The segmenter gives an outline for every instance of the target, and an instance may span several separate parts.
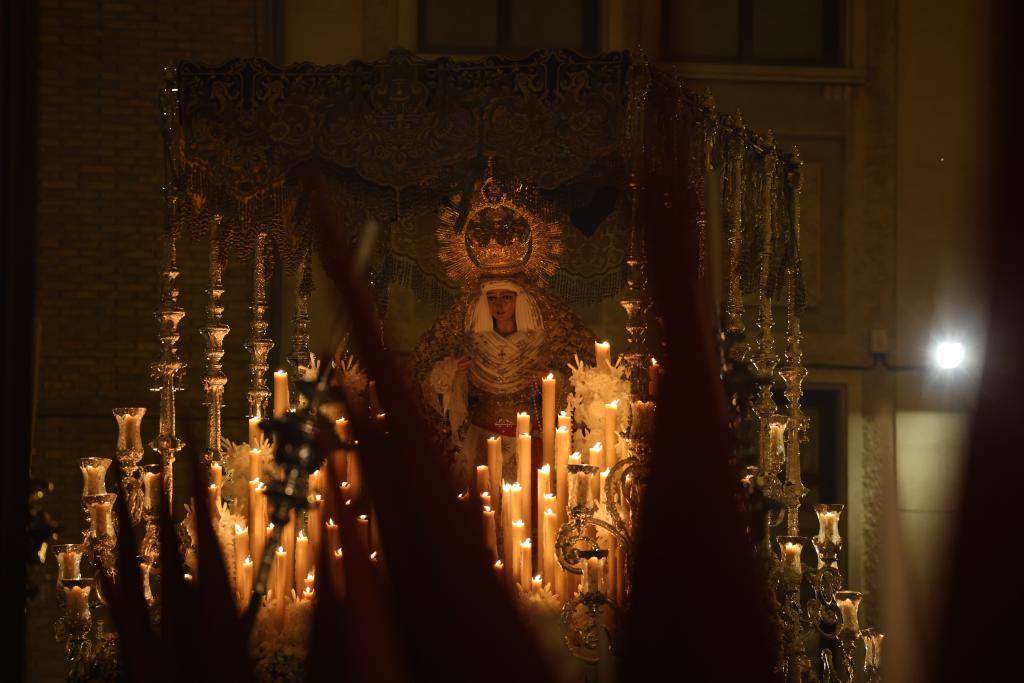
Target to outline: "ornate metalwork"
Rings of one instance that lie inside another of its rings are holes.
[[[250,357],[250,384],[248,394],[248,417],[266,417],[268,404],[271,392],[267,384],[266,376],[269,369],[268,357],[275,343],[267,335],[269,324],[265,318],[269,308],[267,302],[267,284],[270,276],[272,264],[270,257],[270,237],[266,231],[260,231],[256,238],[253,253],[253,293],[251,306],[252,320],[250,328],[250,336],[245,345]]]
[[[303,378],[303,368],[308,368],[311,363],[311,358],[309,346],[309,299],[313,289],[312,262],[312,250],[308,249],[303,262],[296,288],[295,308],[292,318],[292,330],[291,351],[288,356],[290,369],[289,378],[291,407],[295,409],[300,396],[296,383]]]
[[[176,436],[176,416],[175,393],[183,389],[185,364],[179,357],[176,345],[180,337],[179,326],[186,313],[178,303],[179,290],[177,284],[178,272],[176,254],[178,197],[173,184],[176,177],[175,156],[172,152],[170,142],[174,129],[175,113],[177,105],[177,89],[172,71],[162,93],[161,100],[165,141],[165,194],[167,227],[166,232],[166,263],[163,273],[163,292],[157,315],[161,353],[160,360],[151,365],[152,390],[160,392],[159,433],[150,446],[158,452],[163,468],[163,486],[168,500],[173,500],[173,464],[177,453],[185,444]]]
[[[207,463],[220,460],[221,444],[223,396],[228,379],[223,370],[224,341],[231,328],[223,321],[224,306],[221,300],[224,293],[223,278],[225,259],[221,247],[221,216],[215,216],[211,229],[209,244],[209,285],[207,292],[209,299],[207,306],[207,322],[200,330],[206,341],[205,351],[207,370],[203,380],[203,385],[207,410],[207,449],[204,454],[204,459]]]
[[[619,605],[603,591],[599,583],[581,590],[563,605],[560,616],[564,634],[563,639],[567,648],[572,655],[584,661],[594,663],[600,660],[604,652],[612,648],[614,640],[614,633],[607,625],[618,617]],[[606,560],[608,556],[608,550],[595,549],[587,551],[579,551],[581,560],[595,559]],[[603,614],[604,610],[610,610],[608,617]],[[577,613],[582,607],[582,614]]]

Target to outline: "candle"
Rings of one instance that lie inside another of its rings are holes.
[[[301,597],[302,601],[311,601],[315,598],[314,590],[312,586],[306,586],[303,591]]]
[[[523,519],[512,521],[509,547],[510,555],[512,559],[512,571],[511,582],[519,581],[521,564],[521,543],[526,537],[525,525]]]
[[[554,466],[554,456],[556,421],[555,399],[556,393],[556,380],[552,372],[542,379],[542,462],[546,465]]]
[[[143,479],[144,505],[146,511],[152,514],[158,514],[160,507],[160,503],[162,488],[162,474],[161,465],[157,464],[155,465],[148,465],[144,467]]]
[[[488,438],[486,442],[487,446],[487,464],[490,481],[487,490],[500,495],[501,490],[501,480],[503,464],[503,458],[500,437],[493,436]]]
[[[253,576],[253,561],[251,556],[247,556],[243,560],[239,573],[238,588],[238,593],[240,604],[244,610],[247,605],[252,588]]]
[[[87,497],[86,502],[90,515],[91,524],[90,526],[91,536],[95,538],[109,538],[114,536],[113,512],[112,507],[117,494],[100,494]]]
[[[259,425],[262,417],[256,416],[248,418],[248,442],[250,447],[254,449],[258,449],[263,441],[262,431]]]
[[[500,509],[502,533],[502,557],[511,562],[511,526],[513,519],[511,512],[511,484],[502,481],[502,491],[500,505]]]
[[[509,505],[509,511],[511,516],[511,520],[523,519],[523,488],[519,482],[515,482],[510,486],[508,499]]]
[[[659,381],[661,373],[661,369],[656,359],[652,357],[651,359],[651,363],[648,369],[649,378],[648,387],[648,393],[651,398],[657,398],[659,386]]]
[[[498,559],[498,554],[497,545],[496,518],[494,510],[488,505],[484,505],[482,513],[483,517],[484,539],[486,547],[490,550],[493,559]]]
[[[342,548],[338,547],[332,554],[331,573],[332,582],[336,588],[337,593],[341,597],[345,596],[344,554]]]
[[[335,476],[341,477],[343,480],[347,480],[348,474],[348,469],[349,453],[346,448],[342,448],[333,452],[332,460],[335,468]],[[335,420],[335,433],[342,444],[350,443],[349,422],[346,418],[340,417]]]
[[[596,367],[599,369],[611,369],[611,363],[610,344],[607,340],[603,342],[595,342]]]
[[[773,472],[778,470],[781,467],[785,460],[784,434],[786,427],[786,419],[780,415],[775,415],[770,418],[768,426],[768,452],[766,455],[766,471],[770,468]]]
[[[606,509],[608,503],[606,495],[606,484],[611,472],[610,468],[607,468],[600,473],[598,490],[599,494],[598,499],[602,506]]]
[[[543,590],[543,583],[542,574],[538,574],[531,579],[531,593],[537,594]]]
[[[531,434],[531,424],[530,415],[525,412],[517,412],[517,434]]]
[[[265,498],[265,485],[258,479],[254,479],[249,482],[249,522],[251,554],[258,561],[262,561],[266,539],[266,527],[267,529]]]
[[[91,616],[88,603],[91,590],[91,585],[73,585],[64,587],[67,614],[72,619],[78,621],[87,621],[91,620]]]
[[[536,500],[534,514],[534,519],[536,524],[538,545],[537,546],[539,552],[543,547],[543,526],[544,512],[548,505],[546,497],[550,492],[550,477],[551,467],[546,464],[536,470],[537,484]]]
[[[281,538],[289,560],[285,566],[285,588],[289,592],[294,584],[294,563],[296,539],[296,523],[295,510],[291,510],[289,514],[289,520],[283,530]]]
[[[354,500],[359,498],[361,494],[361,473],[357,455],[351,454],[347,459],[348,472],[346,481],[348,485],[345,490],[347,500]]]
[[[555,439],[555,476],[557,504],[555,510],[559,516],[560,524],[565,522],[565,509],[567,502],[568,481],[566,470],[569,458],[570,444],[571,435],[569,426],[561,424],[564,411],[559,418],[560,425],[556,430]],[[567,422],[569,417],[565,416]]]
[[[604,448],[602,443],[598,442],[589,449],[589,464],[596,467],[598,473],[605,468]],[[591,480],[593,502],[600,502],[600,489],[599,491],[600,482],[598,476],[594,476]]]
[[[364,549],[368,552],[370,547],[369,526],[369,520],[367,514],[362,514],[357,517],[357,531],[358,537]]]
[[[617,444],[618,440],[617,436],[618,426],[618,398],[604,405],[604,450],[605,456],[604,465],[610,467],[617,462]]]
[[[842,626],[841,630],[855,635],[860,632],[858,616],[859,606],[863,597],[861,593],[854,591],[838,591],[835,596],[836,600],[836,604],[840,611],[842,618]]]
[[[476,491],[478,494],[488,491],[490,486],[490,480],[489,467],[486,465],[478,465],[476,468]]]
[[[286,550],[283,546],[279,546],[275,552],[274,559],[271,571],[271,583],[274,595],[283,610],[287,580],[287,560],[288,556]]]
[[[604,557],[586,557],[583,578],[583,592],[594,592],[603,590],[604,561]]]
[[[239,577],[241,576],[241,569],[246,557],[250,557],[250,551],[249,532],[248,527],[243,527],[236,523],[234,526],[234,547],[235,553],[236,571]]]
[[[208,502],[212,518],[216,520],[220,518],[221,510],[220,488],[215,484],[210,484],[208,488]]]
[[[817,536],[820,543],[824,544],[828,543],[839,547],[843,541],[839,530],[839,523],[843,508],[842,504],[827,505],[829,504],[815,505],[815,511],[817,515],[819,524],[819,531]]]
[[[574,452],[569,456],[567,465],[582,465],[582,455],[578,452]]]
[[[525,538],[519,545],[520,552],[519,575],[520,584],[525,591],[530,591],[530,581],[533,575],[532,568],[532,543],[530,538]]]
[[[554,510],[549,507],[545,510],[543,518],[543,545],[540,551],[542,560],[541,564],[543,574],[551,580],[559,570],[556,565],[555,548],[558,531],[558,517]]]
[[[864,629],[861,633],[865,648],[865,669],[876,672],[881,668],[881,661],[882,647],[884,636],[881,632],[874,628]]]
[[[522,487],[522,516],[529,529],[531,525],[532,481],[532,437],[527,433],[520,433],[517,439],[517,469],[518,481]]]
[[[340,531],[338,525],[334,522],[333,518],[329,518],[326,524],[328,548],[338,548],[340,544]]]
[[[780,549],[780,557],[784,576],[788,582],[799,585],[802,577],[802,570],[801,557],[803,546],[803,538],[792,536],[781,536],[777,539]]]
[[[144,448],[141,436],[141,421],[145,413],[145,408],[130,408],[122,410],[131,411],[139,411],[137,412],[128,412],[124,413],[124,422],[126,441],[124,446],[127,450],[136,451],[142,451]]]
[[[489,492],[485,491],[480,493],[481,506],[491,506],[492,504],[491,496]]]
[[[111,463],[111,460],[107,458],[82,458],[80,461],[80,467],[83,477],[83,496],[101,495],[106,493],[105,482],[105,478],[107,470]]]
[[[569,480],[568,503],[570,509],[581,508],[591,510],[595,507],[593,499],[593,485],[592,480],[596,479],[597,467],[590,465],[571,464],[567,467]]]
[[[557,419],[557,428],[565,427],[567,430],[571,430],[571,419],[567,412],[563,410],[559,412]]]
[[[286,371],[279,370],[274,372],[273,387],[273,418],[280,418],[288,412],[290,407],[289,398],[288,375]]]
[[[300,529],[295,540],[295,545],[294,558],[295,562],[294,569],[295,587],[297,592],[301,592],[303,588],[302,583],[309,572],[309,539]]]
[[[500,560],[496,560],[493,564],[494,572],[500,583],[506,583],[506,574],[504,570],[504,563]]]

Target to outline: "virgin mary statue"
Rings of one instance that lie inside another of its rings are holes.
[[[539,436],[541,378],[551,372],[557,379],[558,406],[565,402],[568,362],[594,355],[593,336],[569,307],[543,290],[547,279],[554,271],[561,248],[559,221],[542,218],[517,201],[517,194],[508,195],[492,178],[487,180],[474,192],[463,228],[459,230],[458,209],[445,207],[438,232],[440,258],[449,276],[461,285],[461,295],[419,340],[414,355],[414,370],[426,404],[448,438],[456,483],[467,488],[477,465],[486,463],[486,438],[493,436],[502,438],[503,480],[515,481],[517,469],[515,441],[518,412],[531,414],[531,432]],[[539,466],[539,448],[534,448],[535,466]]]

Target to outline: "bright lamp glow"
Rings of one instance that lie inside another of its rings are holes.
[[[954,369],[960,366],[965,359],[966,353],[965,347],[962,343],[953,341],[945,341],[938,344],[935,349],[934,356],[935,363],[939,368],[946,369]]]

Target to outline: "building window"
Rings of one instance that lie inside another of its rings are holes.
[[[842,20],[843,0],[662,0],[662,48],[666,59],[673,61],[827,66],[837,66],[842,64]]]
[[[419,0],[417,8],[418,52],[453,54],[523,54],[539,48],[566,48],[589,54],[599,51],[599,0]]]

